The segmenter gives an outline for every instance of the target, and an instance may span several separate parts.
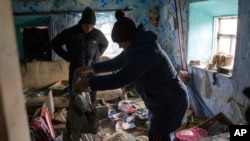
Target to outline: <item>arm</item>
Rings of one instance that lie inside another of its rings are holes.
[[[80,76],[82,76],[88,73],[94,72],[93,67],[92,66],[89,66],[85,67],[81,68],[83,67],[81,67],[76,70],[77,74]]]
[[[51,45],[52,49],[61,57],[65,60],[68,61],[69,61],[69,56],[67,52],[68,51],[66,51],[61,47],[64,45],[67,38],[67,34],[65,30],[63,31],[57,35],[53,40],[52,38]]]
[[[100,62],[92,65],[93,66],[81,67],[76,70],[76,71],[78,75],[82,76],[88,73],[94,72],[97,73],[106,72],[110,72],[116,70],[117,70],[121,67],[123,63],[122,61],[123,55],[121,54],[112,59],[104,62]]]
[[[111,75],[95,76],[88,79],[82,80],[76,84],[76,89],[80,91],[85,91],[90,87],[91,90],[105,90],[119,88],[136,81],[138,79],[144,75],[158,63],[160,63],[158,59],[157,54],[153,54],[149,52],[142,52],[137,54],[130,58],[128,62],[124,63],[120,70],[116,73],[110,74]]]
[[[107,48],[109,43],[107,39],[103,33],[101,32],[100,38],[99,49],[99,55],[101,56]]]
[[[153,57],[151,53],[140,53],[133,56],[133,57],[129,59],[129,61],[125,64],[123,66],[118,72],[110,75],[101,76],[97,76],[90,79],[89,84],[92,90],[99,90],[112,89],[122,87],[130,83],[134,82],[148,71],[156,64],[153,60],[154,56]]]
[[[93,69],[93,70],[95,73],[110,72],[119,70],[123,65],[125,61],[125,56],[123,55],[125,55],[123,51],[122,53],[121,53],[112,59],[102,62],[97,63],[92,65]]]
[[[102,76],[96,76],[89,79],[89,85],[92,90],[105,90],[119,88],[136,81],[137,80],[141,77],[145,75],[151,69],[156,65],[157,65],[157,55],[153,54],[148,52],[149,53],[140,53],[135,55],[131,58],[129,60],[121,69],[121,70],[116,73],[108,75]]]

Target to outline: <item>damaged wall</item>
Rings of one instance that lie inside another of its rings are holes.
[[[141,23],[148,29],[154,31],[159,36],[159,41],[163,48],[168,54],[174,65],[176,69],[180,69],[182,65],[180,58],[180,51],[178,37],[178,33],[176,19],[176,7],[179,7],[178,12],[182,14],[178,17],[182,19],[178,25],[183,28],[183,35],[187,36],[188,12],[189,2],[198,1],[200,0],[177,0],[175,5],[175,0],[141,0],[137,1],[131,0],[94,0],[66,0],[68,1],[63,0],[53,1],[55,0],[38,1],[32,2],[32,0],[12,0],[13,13],[42,12],[64,11],[77,10],[81,10],[88,6],[94,9],[100,10],[122,8],[128,7],[128,8],[134,9],[126,12],[128,16],[132,18],[136,23],[137,25]],[[61,30],[74,24],[77,23],[80,18],[79,14],[65,14],[53,15],[52,21],[55,18],[60,21],[58,25],[52,25]],[[150,11],[156,7],[159,8],[159,21],[157,26],[152,25],[150,17]],[[186,54],[186,48],[187,47],[183,46],[183,54]],[[187,38],[183,36],[184,45],[185,44]],[[184,63],[186,62],[184,58]],[[180,1],[180,5],[178,2]]]
[[[242,92],[245,87],[250,86],[250,65],[249,63],[250,59],[249,55],[250,49],[250,43],[249,39],[250,33],[250,11],[249,7],[250,5],[250,1],[246,0],[239,0],[238,15],[238,33],[237,37],[235,61],[234,66],[233,73],[232,77],[228,77],[221,74],[215,74],[210,71],[205,72],[208,74],[209,78],[207,82],[207,89],[211,88],[212,92],[207,95],[203,95],[203,99],[214,113],[214,114],[222,112],[228,117],[236,124],[245,123],[244,114],[246,109],[249,104],[249,100],[244,96]],[[194,78],[193,83],[195,83],[195,87],[197,91],[201,91],[201,86],[204,80],[203,73],[204,70],[197,68],[190,68],[191,73],[192,73]],[[217,82],[213,86],[214,78],[216,78]]]
[[[151,0],[141,0],[137,1],[129,0],[80,0],[76,1],[74,0],[70,1],[60,0],[56,1],[52,0],[29,2],[26,0],[12,0],[13,11],[17,13],[28,12],[44,12],[60,10],[77,10],[82,9],[86,6],[90,6],[94,9],[108,9],[128,7],[134,9],[128,12],[128,16],[135,20],[137,24],[141,23],[145,25],[147,29],[152,30],[159,35],[159,41],[163,48],[168,54],[177,70],[181,68],[179,44],[178,41],[178,35],[176,21],[176,13],[174,0],[157,0],[159,1]],[[249,75],[250,75],[249,67],[250,56],[249,58],[250,46],[250,42],[247,40],[250,33],[250,13],[249,7],[250,5],[250,0],[239,0],[239,8],[238,34],[236,56],[234,66],[233,74],[232,78],[226,77],[222,75],[216,75],[217,81],[215,85],[213,85],[213,72],[208,72],[212,93],[209,95],[203,96],[204,100],[214,113],[223,112],[227,116],[235,123],[240,123],[244,122],[243,117],[244,111],[249,101],[243,96],[242,92],[243,88],[250,85]],[[178,26],[182,26],[183,44],[184,63],[185,65],[187,38],[188,25],[189,3],[191,2],[204,1],[202,0],[179,0],[181,1],[179,6],[181,15],[181,24]],[[195,68],[189,68],[190,72],[193,73],[195,89],[200,92],[203,79],[203,75],[202,74],[203,70]],[[58,27],[62,29],[69,26],[79,18],[78,15],[72,14],[74,15],[56,15],[62,21]],[[150,22],[149,11],[157,6],[159,7],[160,17],[158,26],[154,27]]]

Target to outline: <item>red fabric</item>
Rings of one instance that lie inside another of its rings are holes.
[[[176,132],[176,138],[180,141],[196,141],[208,136],[208,134],[206,130],[201,128],[199,128],[195,127],[197,128],[192,128],[180,130],[181,131]]]
[[[55,139],[53,139],[50,132],[48,127],[42,117],[38,117],[36,118],[30,122],[30,131],[31,129],[34,133],[35,131],[35,137],[36,141],[55,141]]]
[[[53,139],[55,140],[56,138],[56,133],[54,129],[53,125],[51,121],[51,116],[49,112],[48,107],[44,106],[46,107],[43,107],[41,112],[41,116],[45,122],[48,127],[49,130]]]

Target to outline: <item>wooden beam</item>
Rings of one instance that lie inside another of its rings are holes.
[[[22,91],[22,86],[20,70],[20,65],[18,59],[18,55],[16,42],[14,28],[13,17],[12,13],[11,0],[2,0],[0,7],[0,17],[1,21],[0,32],[0,51],[1,49],[0,56],[0,126],[0,140],[5,141],[30,141],[30,138],[28,124],[28,120],[26,112],[24,99],[24,95]]]
[[[14,13],[13,12],[14,16],[18,16],[33,15],[51,15],[66,14],[76,14],[83,13],[81,12],[85,9],[81,10],[77,10],[63,11],[56,11],[40,12],[28,12],[18,13]],[[126,7],[127,8],[121,9],[92,9],[96,12],[115,12],[117,10],[129,11],[133,9],[131,9]]]

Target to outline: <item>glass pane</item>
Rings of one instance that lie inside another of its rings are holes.
[[[231,34],[236,35],[237,27],[237,19],[220,19],[220,34]]]
[[[111,38],[111,33],[115,20],[114,12],[107,12],[101,13],[97,12],[96,15],[97,19],[98,19],[96,23],[95,28],[96,28],[102,31],[105,35],[109,42],[108,47],[103,54],[103,56],[107,56],[111,58],[112,58],[121,53],[123,50],[124,49],[120,48],[118,44],[113,42]]]
[[[230,53],[230,49],[231,39],[229,38],[225,38],[221,37],[218,41],[218,52],[222,52],[221,51],[225,53],[229,53],[228,54]]]

